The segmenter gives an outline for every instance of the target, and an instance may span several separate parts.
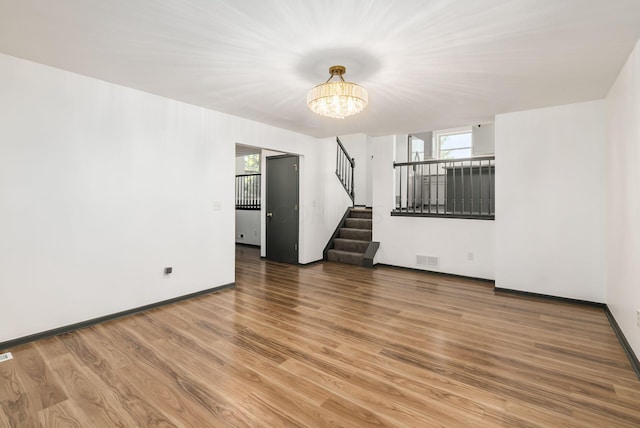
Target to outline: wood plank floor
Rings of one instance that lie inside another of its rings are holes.
[[[505,426],[532,427],[640,427],[640,384],[601,309],[498,294],[486,283],[391,268],[367,269],[329,262],[300,267],[260,260],[256,248],[237,247],[237,287],[12,349],[14,359],[0,364],[0,427],[244,427],[387,426],[410,427],[482,427]]]

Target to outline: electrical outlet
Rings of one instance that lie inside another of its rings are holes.
[[[468,261],[473,261],[475,256],[474,252],[468,252],[467,257],[468,257]]]
[[[5,352],[7,353],[0,354],[0,362],[2,362],[7,361],[12,359],[13,357],[11,352]]]
[[[640,327],[640,309],[638,309],[637,312],[637,326]]]

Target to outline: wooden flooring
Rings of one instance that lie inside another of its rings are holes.
[[[317,263],[305,268],[261,261],[255,248],[237,248],[237,287],[12,349],[14,359],[0,364],[0,426],[14,427],[240,427],[245,426],[286,427],[344,426],[453,427],[640,427],[640,384],[601,309],[497,294],[490,284],[392,268],[367,269],[334,263]]]

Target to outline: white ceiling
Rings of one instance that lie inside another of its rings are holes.
[[[361,132],[374,136],[439,129],[492,121],[494,114],[604,98],[640,35],[640,0],[312,0],[0,0],[0,52],[242,117],[319,137]],[[317,117],[306,108],[306,91],[329,78],[328,67],[335,64],[347,66],[345,78],[369,89],[370,104],[362,114],[342,120]]]

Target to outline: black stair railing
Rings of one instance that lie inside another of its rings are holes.
[[[459,159],[449,159],[394,163],[395,175],[395,205],[392,215],[436,216],[462,218],[495,219],[495,156],[489,156],[479,157]]]
[[[261,175],[259,174],[246,174],[236,175],[235,192],[235,201],[236,209],[255,210],[259,210],[261,207]]]
[[[355,159],[351,158],[338,137],[336,139],[337,143],[336,160],[336,174],[353,203],[355,199],[354,188],[354,177]]]

